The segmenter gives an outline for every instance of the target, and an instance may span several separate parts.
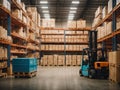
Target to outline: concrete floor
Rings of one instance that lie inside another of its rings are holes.
[[[120,90],[120,86],[119,86],[116,84],[112,83],[107,80],[103,80],[89,79],[84,77],[80,77],[78,71],[79,73],[79,67],[39,67],[37,76],[32,78],[24,78],[26,79],[22,78],[18,78],[16,79],[14,78],[0,79],[0,90]]]

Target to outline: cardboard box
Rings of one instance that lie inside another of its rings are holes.
[[[83,28],[87,27],[86,26],[86,20],[78,20],[77,23],[77,27],[78,29]]]
[[[23,2],[21,3],[23,11],[26,12],[25,5]]]
[[[107,25],[107,34],[113,33],[112,32],[112,22],[108,22]]]
[[[7,30],[5,30],[1,25],[0,28],[0,38],[5,39],[7,39]]]
[[[109,65],[109,79],[117,83],[120,83],[120,67],[119,66],[115,66]]]
[[[115,64],[116,65],[120,65],[120,51],[115,51],[113,52],[109,52],[109,63]]]
[[[76,28],[77,25],[75,24],[77,24],[76,21],[68,21],[67,26],[69,28]]]
[[[11,11],[11,5],[9,1],[5,0],[0,0],[0,4],[4,6],[4,7],[10,11]]]
[[[108,12],[109,14],[112,10],[112,0],[109,0],[108,3]]]
[[[102,18],[104,19],[108,13],[108,8],[109,7],[105,6],[102,11]]]
[[[55,28],[55,19],[50,19],[50,26],[51,28]]]
[[[117,18],[117,24],[116,22],[117,26],[116,24],[117,29],[120,29],[120,18]]]
[[[14,10],[12,10],[12,15],[13,15],[19,19],[22,20],[22,10],[16,9]]]
[[[74,66],[77,64],[76,59],[76,55],[72,55],[71,65],[72,64]]]
[[[116,4],[117,6],[120,2],[120,0],[116,0]]]
[[[71,60],[70,55],[66,55],[66,65],[69,66],[71,65]]]
[[[65,65],[64,59],[64,55],[59,55],[58,58],[58,65],[61,66]]]
[[[53,59],[53,55],[48,55],[48,65],[50,66],[55,65],[52,63],[54,63]]]
[[[99,16],[98,15],[102,14],[102,8],[103,7],[99,6],[96,11],[95,14],[95,18]]]
[[[54,66],[57,66],[58,64],[58,55],[54,55]]]

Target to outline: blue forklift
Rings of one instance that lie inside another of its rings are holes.
[[[105,50],[101,48],[98,49],[97,46],[97,31],[89,31],[89,48],[87,48],[83,49],[82,54],[82,59],[81,66],[79,72],[80,76],[83,76],[91,78],[108,78],[109,74],[109,64],[107,60],[106,61]]]

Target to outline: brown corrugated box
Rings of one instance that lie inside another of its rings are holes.
[[[54,65],[57,66],[58,64],[58,55],[54,55]]]
[[[85,28],[86,26],[86,20],[78,20],[77,23],[77,28]]]

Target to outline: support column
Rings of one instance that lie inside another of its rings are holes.
[[[114,12],[112,16],[112,31],[113,33],[116,29],[116,12]],[[117,36],[114,36],[112,39],[112,49],[113,51],[117,51]],[[112,0],[112,7],[114,8],[116,5],[116,0]]]

